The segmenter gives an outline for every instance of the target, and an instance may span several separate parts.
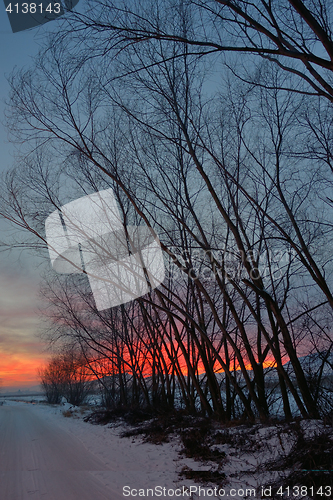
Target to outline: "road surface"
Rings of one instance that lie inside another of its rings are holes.
[[[122,496],[120,492],[106,486],[93,475],[93,471],[106,471],[111,469],[84,447],[79,439],[48,421],[31,408],[29,404],[0,405],[0,500],[119,500]]]

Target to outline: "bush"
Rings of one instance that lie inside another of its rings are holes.
[[[39,374],[41,381],[41,385],[48,403],[51,404],[60,404],[63,396],[65,397],[68,403],[75,406],[79,406],[85,402],[90,391],[92,382],[89,379],[89,374],[86,361],[84,357],[75,351],[70,351],[53,357],[46,367],[40,370]]]

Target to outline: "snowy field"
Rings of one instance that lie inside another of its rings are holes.
[[[240,426],[228,429],[226,442],[215,447],[227,454],[222,466],[228,480],[223,484],[200,484],[190,480],[180,478],[179,474],[184,468],[192,470],[212,470],[216,465],[207,461],[200,463],[181,454],[182,446],[178,435],[171,435],[168,443],[154,444],[144,442],[142,437],[121,437],[122,433],[129,428],[123,424],[93,425],[83,421],[84,412],[79,409],[71,409],[70,405],[50,407],[44,404],[33,404],[26,402],[7,401],[0,407],[1,473],[0,498],[6,500],[106,500],[114,500],[139,497],[148,498],[234,498],[238,500],[246,498],[271,498],[268,490],[262,490],[270,481],[279,480],[281,472],[267,472],[264,465],[267,461],[278,458],[282,448],[287,454],[293,444],[293,437],[281,426]],[[315,421],[303,422],[306,434],[315,435],[322,424]],[[293,494],[292,499],[308,497]]]

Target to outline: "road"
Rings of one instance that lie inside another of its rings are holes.
[[[77,438],[69,433],[45,420],[27,404],[0,406],[0,500],[118,500],[122,497],[119,492],[108,488],[93,475],[93,471],[105,471],[109,469],[100,459],[87,450]]]

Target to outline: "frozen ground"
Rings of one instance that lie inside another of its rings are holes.
[[[193,461],[188,459],[182,461],[178,457],[177,446],[169,443],[158,445],[142,443],[140,439],[120,438],[121,427],[94,426],[77,418],[67,418],[63,416],[64,407],[51,407],[38,404],[34,405],[22,402],[7,401],[0,409],[0,499],[5,500],[115,500],[127,498],[123,494],[123,485],[140,494],[139,489],[147,490],[159,486],[163,488],[174,488],[191,483],[184,481],[180,484],[177,474],[181,462],[191,465]],[[162,498],[170,498],[162,491]],[[161,498],[158,496],[149,494],[150,498]]]
[[[282,451],[288,454],[293,444],[293,436],[282,426],[240,426],[216,431],[220,436],[220,443],[214,447],[227,454],[221,469],[228,478],[227,484],[201,485],[200,496],[198,492],[199,484],[191,480],[179,479],[179,472],[185,467],[192,470],[212,470],[217,465],[212,462],[199,463],[180,454],[181,447],[179,435],[171,434],[168,443],[152,444],[144,442],[141,437],[125,438],[119,437],[124,430],[124,425],[115,424],[103,426],[83,422],[80,410],[69,412],[69,405],[55,407],[39,404],[31,404],[23,402],[6,401],[0,408],[0,500],[116,500],[128,498],[194,498],[232,498],[236,500],[262,497],[262,487],[282,477],[284,473],[267,471],[265,467],[267,461],[278,458]],[[303,421],[307,434],[315,435],[322,424],[317,421]]]

